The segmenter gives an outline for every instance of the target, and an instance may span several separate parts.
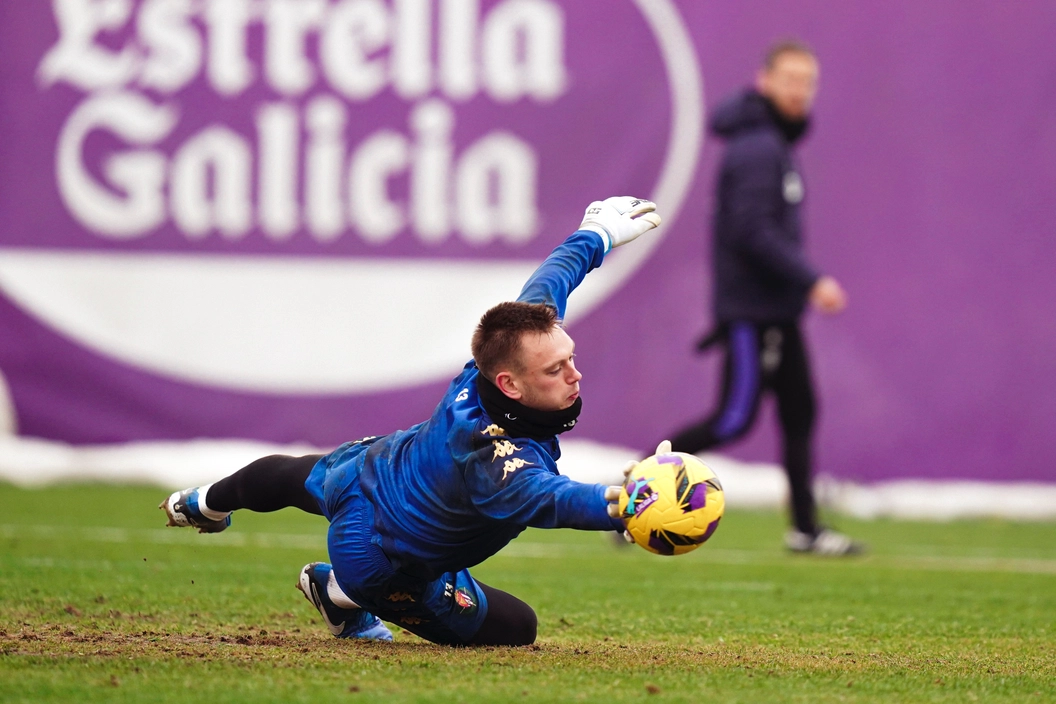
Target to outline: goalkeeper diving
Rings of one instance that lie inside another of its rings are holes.
[[[620,531],[625,527],[612,504],[619,488],[576,482],[558,473],[559,435],[574,428],[582,406],[574,343],[562,326],[568,296],[613,248],[627,244],[661,223],[652,201],[630,197],[615,197],[591,203],[578,229],[559,245],[531,275],[516,301],[500,303],[483,314],[471,340],[472,358],[455,378],[429,419],[408,429],[348,442],[327,455],[267,456],[212,484],[176,492],[161,503],[169,525],[195,527],[202,533],[220,532],[230,525],[233,510],[268,512],[291,506],[328,518],[328,561],[304,566],[297,585],[320,613],[333,634],[340,638],[393,639],[385,621],[439,644],[527,646],[536,639],[537,619],[531,607],[516,597],[473,579],[468,569],[495,554],[528,527]]]

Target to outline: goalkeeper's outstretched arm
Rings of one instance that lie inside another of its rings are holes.
[[[660,224],[661,218],[655,211],[655,204],[648,200],[624,196],[593,202],[588,206],[578,230],[554,250],[532,275],[521,291],[518,301],[529,303],[543,303],[556,308],[559,318],[564,318],[568,295],[583,281],[587,273],[601,265],[605,255],[615,247],[628,243]]]

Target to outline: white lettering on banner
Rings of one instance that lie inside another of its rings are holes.
[[[438,70],[438,82],[444,94],[455,100],[463,100],[472,96],[477,90],[476,69],[474,57],[474,43],[478,32],[477,19],[479,15],[479,0],[446,0],[438,17],[440,35],[444,41],[444,49],[439,53]]]
[[[190,23],[192,8],[191,0],[147,0],[137,18],[137,33],[147,45],[148,51],[139,76],[139,85],[166,93],[173,93],[191,82],[200,69],[202,52],[200,35]]]
[[[453,142],[456,114],[449,101],[427,97],[435,88],[452,99],[466,100],[482,89],[496,101],[555,100],[565,88],[563,12],[552,0],[504,0],[482,17],[479,0],[237,0],[145,0],[134,10],[130,0],[53,0],[61,37],[41,61],[37,76],[45,87],[62,80],[91,93],[71,114],[61,134],[57,172],[60,193],[71,213],[88,229],[111,240],[143,237],[169,220],[192,241],[214,233],[236,240],[258,226],[271,241],[287,241],[303,226],[317,242],[331,242],[350,230],[371,244],[385,244],[408,226],[422,243],[438,246],[454,233],[469,244],[485,245],[498,239],[517,246],[536,234],[538,158],[533,147],[508,130],[491,130],[456,154]],[[247,89],[258,75],[289,101],[261,103],[255,110],[256,142],[221,124],[209,124],[176,149],[161,143],[174,131],[179,110],[172,98],[204,71],[207,82],[225,99]],[[349,123],[346,105],[334,95],[314,95],[301,109],[296,99],[317,84],[320,73],[337,95],[352,101],[368,100],[390,85],[400,98],[420,101],[409,110],[409,136],[384,128],[349,149],[344,132]],[[139,148],[105,157],[102,184],[92,175],[81,152],[92,131],[106,132]],[[259,23],[264,34],[262,67],[258,69],[246,57],[248,27]],[[118,53],[98,45],[99,33],[133,27],[134,35]],[[408,177],[407,203],[396,202],[388,195],[391,178]],[[137,87],[171,97],[161,105],[132,90]],[[437,15],[437,67],[432,66],[433,10]],[[312,37],[317,38],[318,65],[308,56]]]
[[[343,107],[339,100],[330,96],[320,96],[309,103],[307,110],[307,123],[310,136],[306,159],[306,205],[309,229],[319,241],[329,241],[338,236],[345,226],[343,214],[341,183],[345,150],[342,134],[347,118]]]
[[[297,153],[299,130],[298,118],[295,108],[287,103],[262,105],[257,115],[257,127],[260,140],[260,162],[259,185],[260,223],[266,234],[273,240],[284,240],[291,236],[298,226],[297,208]]]
[[[252,204],[250,190],[251,154],[250,147],[240,135],[223,127],[209,127],[186,142],[174,157],[170,171],[172,212],[178,227],[192,239],[200,239],[216,228],[227,239],[238,239],[250,229]],[[213,199],[209,200],[210,173],[213,177]]]
[[[429,38],[432,21],[430,10],[431,0],[393,0],[393,19],[392,34],[393,38],[391,75],[396,93],[406,100],[422,97],[430,91],[432,80],[432,69],[430,61],[430,43]]]
[[[519,243],[529,240],[537,229],[537,215],[534,205],[536,201],[537,166],[535,152],[518,138],[508,132],[492,132],[469,147],[465,152],[459,164],[456,183],[457,193],[457,209],[460,216],[460,227],[463,238],[470,242],[484,244],[491,240],[496,232],[503,232],[509,242]],[[494,198],[488,197],[493,183],[496,189]]]
[[[407,168],[410,158],[410,144],[404,136],[392,130],[380,130],[362,142],[356,151],[349,167],[349,205],[352,218],[358,228],[360,236],[369,242],[376,244],[387,242],[406,225],[406,217],[400,206],[388,199],[387,179]]]
[[[139,58],[134,47],[126,47],[117,53],[95,44],[96,35],[105,30],[115,30],[120,28],[130,19],[132,6],[130,0],[53,0],[54,13],[59,31],[59,40],[45,56],[38,67],[37,79],[45,88],[61,80],[84,90],[114,88],[125,85],[134,78],[139,68]]]
[[[484,27],[482,54],[486,85],[494,99],[506,102],[517,100],[526,91],[535,98],[543,101],[555,99],[564,91],[566,80],[562,47],[562,19],[560,9],[551,3],[532,0],[511,0],[496,7],[489,16],[489,23]],[[524,61],[518,55],[518,45],[523,41]]]
[[[343,2],[332,12],[320,38],[320,58],[321,64],[334,89],[351,100],[366,100],[384,89],[387,79],[386,67],[380,57],[370,58],[383,48],[388,40],[389,28],[389,19],[384,6],[379,0],[366,0],[359,2]]]
[[[526,98],[546,103],[562,95],[568,83],[564,57],[564,14],[555,0],[503,0],[482,15],[479,0],[297,0],[144,0],[135,7],[132,0],[52,0],[60,38],[44,57],[38,69],[38,80],[44,88],[61,81],[85,91],[141,86],[167,93],[178,91],[203,73],[213,91],[225,97],[240,94],[262,76],[269,87],[286,97],[302,95],[323,79],[328,88],[353,101],[368,100],[390,85],[400,97],[411,101],[437,91],[450,100],[465,101],[483,91],[493,100],[505,102]],[[258,24],[263,34],[263,70],[256,71],[248,54],[247,32]],[[118,31],[132,25],[135,33],[119,51],[100,44],[99,34]]]
[[[310,87],[297,94],[274,87],[268,68],[269,0],[190,0],[191,13],[177,0],[51,0],[59,36],[36,67],[41,89],[63,83],[87,94],[69,112],[57,138],[56,172],[61,198],[75,220],[110,240],[144,237],[167,222],[190,240],[212,237],[236,240],[253,232],[280,239],[298,231],[321,242],[349,235],[377,245],[399,236],[417,237],[424,204],[445,193],[448,201],[426,236],[474,242],[530,239],[542,220],[536,197],[543,150],[501,124],[481,125],[478,105],[494,116],[511,98],[530,102],[528,113],[570,86],[564,53],[566,11],[571,17],[580,7],[557,0],[431,0],[427,49],[398,55],[397,45],[419,30],[395,25],[413,19],[397,0],[327,0],[323,18],[288,46],[309,64]],[[377,392],[438,381],[466,360],[465,335],[489,304],[514,297],[537,263],[524,258],[320,257],[29,248],[6,251],[0,261],[0,287],[17,305],[80,345],[147,372],[206,386],[255,392],[333,394]],[[671,99],[670,126],[656,181],[642,192],[675,221],[694,176],[704,120],[701,79],[693,42],[673,0],[631,0],[659,53]],[[662,240],[662,231],[636,247],[617,250],[579,289],[567,323],[586,315],[620,287]],[[384,319],[407,321],[372,338],[369,345],[318,345],[318,330],[331,329],[336,338],[352,340]],[[211,89],[218,97],[215,111],[200,98]],[[178,33],[164,36],[163,17],[170,17]],[[552,123],[561,122],[555,108],[539,112]]]
[[[247,47],[246,30],[253,16],[251,0],[207,0],[201,18],[205,25],[208,36],[207,76],[211,86],[221,95],[229,96],[241,93],[253,82],[256,74],[253,66],[246,54]]]
[[[82,154],[84,143],[90,132],[101,128],[134,145],[145,146],[153,144],[167,136],[176,125],[177,111],[163,106],[156,106],[144,97],[131,93],[102,93],[85,100],[69,117],[60,134],[56,160],[60,193],[71,213],[87,227],[114,239],[126,239],[136,237],[161,225],[165,219],[165,208],[162,190],[165,178],[166,158],[158,152],[139,149],[108,157],[103,164],[103,171],[111,186],[123,192],[123,197],[96,183],[84,164]]]
[[[347,120],[346,106],[331,96],[311,99],[306,110],[308,140],[304,152],[306,197],[303,213],[298,196],[300,112],[288,103],[268,103],[257,114],[258,150],[258,222],[268,237],[279,242],[292,236],[303,220],[315,240],[331,241],[351,226],[367,241],[378,245],[391,239],[410,221],[419,240],[432,245],[446,240],[455,224],[465,241],[480,246],[499,238],[516,245],[533,237],[538,221],[536,202],[537,163],[533,148],[509,132],[494,131],[470,144],[459,158],[450,141],[455,115],[450,105],[435,99],[416,104],[410,115],[411,137],[383,128],[365,139],[347,161],[342,129]],[[155,104],[135,92],[92,95],[71,114],[60,136],[57,164],[60,192],[71,212],[86,226],[108,239],[142,238],[167,220],[165,186],[168,181],[168,209],[176,226],[194,241],[216,230],[228,239],[237,239],[253,228],[252,147],[244,137],[221,125],[209,125],[180,146],[171,160],[160,150],[136,149],[111,155],[103,162],[107,183],[98,183],[87,169],[82,154],[86,136],[96,130],[105,131],[141,148],[155,145],[170,134],[178,120],[175,107]],[[406,171],[410,180],[410,203],[403,204],[389,198],[388,180]],[[342,196],[348,192],[347,210]]]
[[[421,239],[429,243],[438,243],[443,241],[449,233],[450,226],[449,201],[446,197],[445,187],[453,158],[450,137],[454,124],[453,112],[436,101],[428,101],[412,114],[412,126],[420,137],[420,147],[416,152],[412,164],[411,198],[412,202],[411,219]]]
[[[265,64],[270,86],[282,93],[296,96],[311,87],[315,79],[315,70],[305,55],[305,50],[307,35],[318,28],[323,19],[327,5],[325,0],[268,0],[264,16],[266,25]]]

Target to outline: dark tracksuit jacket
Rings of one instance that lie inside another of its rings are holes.
[[[716,322],[722,324],[739,319],[760,323],[794,323],[803,312],[807,292],[819,276],[803,254],[800,218],[800,208],[804,194],[804,186],[791,152],[792,148],[764,100],[757,92],[749,90],[733,96],[714,111],[709,128],[726,143],[717,183],[717,204],[713,226],[713,303]]]

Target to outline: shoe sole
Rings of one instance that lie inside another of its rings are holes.
[[[317,592],[313,587],[312,581],[308,574],[309,570],[314,568],[318,563],[312,563],[301,570],[296,586],[321,615],[326,626],[334,636],[340,638],[345,626],[346,621],[339,624],[335,624],[331,622],[319,600]]]
[[[307,574],[307,568],[305,568],[300,572],[297,583],[294,586],[317,608],[310,596],[310,587],[309,578]]]
[[[301,570],[297,584],[294,585],[317,610],[323,618],[324,623],[335,637],[342,638],[340,634],[344,629],[344,622],[340,626],[332,625],[321,606],[312,595],[313,591],[311,579],[308,574],[309,570],[319,563],[312,563]],[[365,632],[358,635],[349,636],[349,638],[369,640],[383,642],[393,642],[392,632],[378,620],[375,625]]]

